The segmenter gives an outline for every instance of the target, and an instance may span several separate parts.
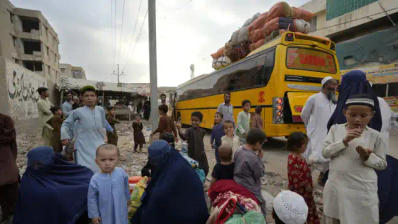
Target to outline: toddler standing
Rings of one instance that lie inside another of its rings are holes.
[[[213,169],[212,176],[211,184],[212,184],[216,181],[222,179],[233,179],[234,173],[234,164],[232,160],[232,148],[230,145],[224,144],[219,147],[219,152],[218,150],[219,156],[221,161],[216,164]]]
[[[240,145],[240,142],[239,137],[235,136],[234,133],[234,123],[231,121],[227,120],[225,121],[223,126],[225,135],[221,138],[222,145],[223,144],[227,144],[231,146],[232,148],[232,160],[234,160],[235,152],[239,149]]]
[[[130,201],[129,187],[128,180],[128,176],[124,170],[116,166],[119,156],[118,148],[114,145],[110,144],[103,144],[98,147],[96,153],[96,162],[101,171],[95,174],[91,179],[88,192],[88,215],[94,224],[128,224],[128,205]]]
[[[316,206],[313,195],[313,187],[311,171],[305,159],[301,154],[305,152],[307,145],[308,141],[308,137],[304,133],[298,132],[293,132],[288,138],[287,145],[287,149],[291,152],[288,157],[288,178],[289,182],[288,186],[290,190],[299,194],[303,197],[308,207],[307,224],[319,224],[320,222],[317,212]]]
[[[137,152],[137,148],[139,147],[139,152],[143,152],[142,151],[143,144],[145,144],[145,138],[142,131],[143,131],[143,125],[141,121],[141,117],[138,113],[135,118],[136,118],[132,125],[134,132],[134,152]]]

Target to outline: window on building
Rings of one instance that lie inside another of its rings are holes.
[[[65,68],[62,68],[59,70],[63,73],[65,73]]]
[[[48,45],[46,48],[46,52],[48,57],[50,56],[49,49]]]
[[[14,47],[16,47],[16,43],[17,39],[16,37],[11,35],[12,39],[12,43]]]
[[[40,41],[32,40],[23,40],[24,52],[26,54],[33,54],[33,52],[41,52],[41,43]]]
[[[39,19],[32,17],[27,17],[21,16],[20,19],[22,23],[22,28],[23,32],[27,32],[29,33],[33,30],[40,30],[40,23]]]
[[[23,66],[28,69],[35,72],[36,71],[41,71],[43,70],[43,66],[42,62],[38,61],[23,61]]]
[[[398,83],[389,83],[388,96],[398,96]]]
[[[13,23],[13,16],[14,16],[12,12],[9,12],[10,16],[10,22]]]
[[[369,4],[378,1],[376,0],[327,0],[326,3],[326,10],[327,14],[326,18],[327,20],[331,20],[332,19],[353,11]]]

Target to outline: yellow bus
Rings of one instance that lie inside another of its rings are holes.
[[[303,105],[309,96],[319,91],[321,87],[320,81],[325,77],[330,76],[339,79],[340,74],[335,51],[335,43],[325,38],[291,32],[286,32],[279,37],[267,43],[253,52],[245,58],[211,74],[200,76],[177,87],[176,93],[175,116],[184,125],[190,125],[190,116],[193,111],[200,111],[203,115],[202,127],[209,129],[213,128],[214,115],[217,110],[218,105],[224,101],[224,93],[230,93],[235,122],[238,114],[242,109],[241,102],[246,99],[251,101],[252,112],[257,105],[263,108],[262,112],[264,130],[269,137],[286,136],[295,131],[306,132],[300,116]]]

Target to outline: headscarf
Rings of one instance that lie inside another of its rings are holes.
[[[382,126],[381,114],[379,106],[379,102],[376,95],[373,90],[370,84],[366,78],[366,74],[362,71],[358,70],[354,70],[349,72],[342,76],[342,80],[339,91],[339,95],[337,105],[335,110],[328,122],[328,131],[332,125],[337,124],[342,124],[347,122],[342,110],[346,108],[345,104],[347,100],[350,96],[361,94],[367,94],[370,98],[374,100],[374,104],[375,114],[368,126],[376,130],[380,131]]]
[[[155,141],[149,148],[149,163],[154,166],[152,177],[148,185],[142,198],[142,203],[132,219],[132,224],[156,224],[160,223],[167,224],[201,224],[205,223],[208,217],[208,212],[204,195],[203,186],[199,178],[193,169],[183,157],[164,140]]]
[[[19,193],[14,219],[14,224],[24,224],[28,223],[35,224],[74,224],[87,210],[87,195],[90,179],[93,174],[90,169],[64,161],[59,154],[54,154],[52,147],[43,146],[31,150],[28,154],[28,166],[22,178]]]

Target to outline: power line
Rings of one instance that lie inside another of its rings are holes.
[[[140,30],[136,39],[134,43],[133,48],[131,52],[132,52],[132,53],[131,57],[133,55],[136,47],[137,43],[138,42],[141,35],[142,31],[144,25],[148,14],[148,9],[145,14],[144,19],[142,22],[140,29]],[[123,66],[122,68],[122,72],[124,72],[124,70],[127,64],[128,59],[130,55],[131,54],[128,54],[126,60],[126,61]]]
[[[124,18],[125,4],[125,0],[123,0],[122,11],[122,20],[120,29],[119,40],[119,45],[117,53],[117,59],[118,63],[120,59],[120,53],[122,46],[121,47],[122,43],[123,28],[124,22]]]
[[[136,13],[135,23],[133,27],[132,32],[128,35],[129,39],[129,41],[127,45],[128,46],[127,48],[127,53],[126,50],[123,51],[122,57],[124,57],[126,53],[128,54],[130,49],[131,49],[132,43],[133,38],[134,40],[134,35],[137,29],[138,22],[139,16],[141,9],[142,4],[142,0],[140,0],[137,15]],[[130,37],[131,35],[131,39]]]
[[[113,4],[112,0],[108,1],[110,2],[111,16],[111,21],[110,19],[111,25],[111,35],[112,45],[113,59],[112,66],[112,70],[114,70],[115,63],[115,59],[114,48],[115,50],[114,41],[114,29],[113,24],[114,26],[113,19]]]
[[[114,47],[113,51],[114,58],[115,64],[114,62],[114,66],[115,68],[116,61],[116,57],[117,41],[117,28],[116,24],[117,14],[117,8],[116,10],[117,4],[117,0],[114,0],[114,16],[113,25],[113,29],[114,33],[113,31],[114,39],[113,37]]]

